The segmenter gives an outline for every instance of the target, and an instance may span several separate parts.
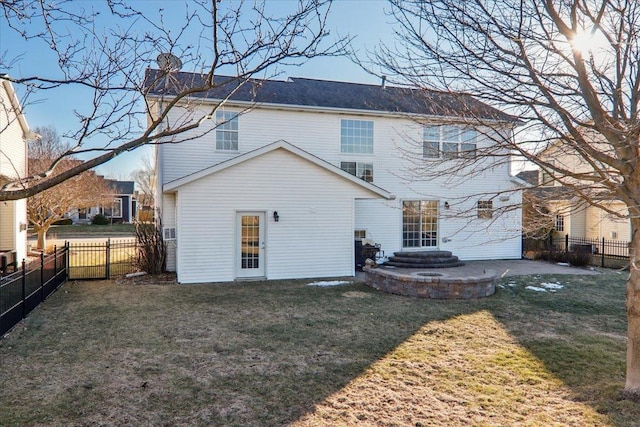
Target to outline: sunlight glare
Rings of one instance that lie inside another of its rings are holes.
[[[591,55],[596,56],[601,56],[607,47],[607,41],[603,34],[599,31],[587,30],[577,32],[576,36],[571,39],[570,42],[572,49],[579,52],[586,57]]]

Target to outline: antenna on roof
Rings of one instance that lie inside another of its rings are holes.
[[[180,70],[183,64],[181,60],[176,56],[170,53],[161,53],[157,56],[156,61],[160,69],[166,72],[175,72]]]
[[[386,78],[388,78],[384,75],[382,75],[381,78],[381,88],[383,88],[383,90],[386,86]]]

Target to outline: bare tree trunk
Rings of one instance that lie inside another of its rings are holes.
[[[39,227],[37,231],[37,249],[44,251],[46,250],[46,234],[48,230],[48,227]]]
[[[640,218],[631,218],[632,234],[629,251],[630,259],[630,274],[627,282],[626,297],[626,302],[628,325],[627,362],[626,380],[624,392],[626,396],[635,400],[640,399],[640,264],[638,258],[640,254]]]

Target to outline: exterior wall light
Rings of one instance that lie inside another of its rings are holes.
[[[273,218],[275,222],[279,222],[279,216],[277,211],[274,211],[273,214]]]
[[[450,207],[450,205],[448,201],[445,201],[444,205],[445,209],[449,209]]]

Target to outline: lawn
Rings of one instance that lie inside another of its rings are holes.
[[[55,225],[50,228],[48,232],[48,238],[51,239],[56,237],[54,236],[73,237],[89,237],[93,236],[108,237],[111,235],[120,236],[134,236],[135,230],[135,224],[117,224],[99,225],[87,224],[85,225]]]
[[[419,300],[379,293],[360,283],[330,287],[307,286],[308,281],[284,281],[190,286],[135,284],[125,281],[69,282],[0,342],[0,425],[74,425],[377,426],[635,426],[640,418],[640,405],[622,399],[620,393],[624,383],[625,343],[624,274],[609,273],[597,276],[543,276],[501,279],[496,296],[472,301]],[[558,284],[563,287],[542,292],[525,288],[546,283]]]

